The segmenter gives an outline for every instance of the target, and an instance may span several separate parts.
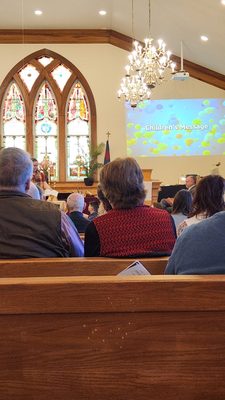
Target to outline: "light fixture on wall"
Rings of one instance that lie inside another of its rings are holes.
[[[149,30],[149,38],[144,40],[144,46],[137,41],[133,42],[134,50],[128,55],[129,63],[125,68],[126,70],[126,74],[121,83],[120,89],[118,92],[118,98],[124,97],[126,101],[130,102],[131,107],[136,107],[139,102],[146,99],[150,99],[151,95],[151,90],[153,89],[162,82],[167,72],[170,70],[171,74],[175,72],[175,64],[170,60],[171,52],[166,49],[166,45],[162,39],[159,39],[156,47],[153,43],[154,41],[151,37],[151,5],[150,0],[148,0]],[[133,32],[133,0],[132,1],[132,34]]]

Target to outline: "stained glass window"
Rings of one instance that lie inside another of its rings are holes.
[[[45,56],[41,57],[37,60],[45,67],[50,64],[53,60],[53,58],[49,57],[43,57]]]
[[[26,148],[26,142],[25,137],[26,133],[25,118],[25,112],[24,101],[21,93],[16,83],[12,82],[7,91],[4,99],[2,111],[3,131],[2,143],[4,147],[18,147],[25,150]]]
[[[40,163],[44,159],[49,158],[53,164],[54,168],[51,169],[51,178],[55,181],[58,177],[58,112],[54,95],[48,83],[44,82],[38,95],[36,100],[34,117],[35,123],[35,130],[34,134],[35,138],[35,156]]]
[[[26,57],[18,63],[18,68],[13,67],[2,82],[0,93],[1,121],[0,146],[8,147],[15,146],[26,150],[39,161],[44,169],[48,164],[51,177],[50,184],[56,181],[82,181],[85,176],[85,171],[82,163],[88,159],[90,145],[92,137],[95,138],[96,122],[96,112],[94,98],[86,81],[75,67],[63,57],[50,50],[43,49]],[[79,82],[77,76],[81,76]]]
[[[83,161],[87,160],[89,152],[90,132],[89,109],[87,98],[83,88],[82,88],[81,84],[77,81],[74,85],[70,94],[67,106],[67,180],[79,180],[85,176],[85,171],[82,167]]]
[[[68,68],[61,64],[52,71],[52,75],[55,80],[61,91],[63,91],[64,88],[66,84],[72,73]]]
[[[30,92],[31,88],[32,89],[34,83],[39,75],[39,73],[36,68],[32,65],[28,64],[19,72],[19,74],[21,78]]]

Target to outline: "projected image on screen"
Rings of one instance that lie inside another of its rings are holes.
[[[127,126],[127,149],[128,155],[141,157],[152,156],[184,156],[225,155],[225,99],[177,99],[175,100],[160,100],[142,101],[135,110],[126,104]]]

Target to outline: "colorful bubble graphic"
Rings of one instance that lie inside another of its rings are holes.
[[[152,157],[167,156],[219,155],[225,154],[225,99],[181,99],[167,100],[151,100],[140,103],[136,109],[132,109],[126,104],[127,152],[129,155],[146,157],[147,155]]]

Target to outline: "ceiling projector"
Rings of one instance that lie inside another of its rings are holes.
[[[185,71],[179,71],[175,73],[174,73],[172,77],[173,80],[183,81],[188,79],[189,77],[189,73]]]

